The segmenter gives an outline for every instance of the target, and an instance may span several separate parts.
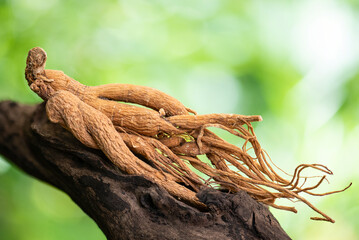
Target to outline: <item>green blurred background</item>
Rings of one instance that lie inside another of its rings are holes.
[[[21,0],[0,0],[0,100],[10,99],[25,103],[37,103],[41,101],[27,86],[24,77],[25,60],[29,49],[36,46],[42,46],[48,53],[47,68],[61,70],[83,83],[94,85],[110,83],[129,83],[154,87],[175,97],[200,114],[219,113],[261,114],[265,121],[255,124],[257,136],[275,163],[290,173],[300,163],[323,163],[336,173],[320,191],[341,189],[353,181],[353,186],[344,193],[323,197],[308,198],[318,207],[336,220],[335,224],[311,221],[308,217],[317,215],[303,204],[288,202],[299,210],[298,214],[283,211],[271,210],[292,239],[359,239],[359,170],[359,2],[355,0],[305,0],[301,1],[267,0],[242,1],[238,0],[122,0],[117,1]],[[26,175],[0,157],[0,239],[9,240],[106,239],[98,227],[63,193]]]

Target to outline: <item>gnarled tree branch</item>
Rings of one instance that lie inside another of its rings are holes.
[[[203,212],[175,199],[165,190],[154,183],[140,176],[124,174],[109,161],[102,151],[97,150],[86,147],[60,126],[49,121],[45,112],[45,105],[41,104],[37,106],[24,106],[10,101],[0,102],[0,153],[27,173],[60,189],[69,195],[98,225],[109,239],[278,239],[290,239],[266,207],[251,198],[243,191],[233,194],[229,194],[208,188],[200,191],[197,195],[198,199],[210,208]]]

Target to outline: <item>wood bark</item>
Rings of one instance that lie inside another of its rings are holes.
[[[244,190],[234,194],[230,194],[207,188],[200,191],[197,195],[198,199],[209,207],[209,210],[201,211],[173,198],[166,190],[156,184],[140,176],[124,174],[109,161],[102,151],[89,148],[85,146],[70,133],[57,124],[51,123],[46,116],[45,105],[30,106],[22,105],[9,101],[2,101],[0,105],[0,153],[25,172],[52,185],[68,194],[76,204],[96,222],[108,239],[236,239],[290,239],[270,212],[266,206],[253,200]]]

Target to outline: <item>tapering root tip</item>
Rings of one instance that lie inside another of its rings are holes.
[[[335,220],[331,219],[332,218],[328,218],[314,217],[309,218],[312,220],[321,221],[325,221],[333,223],[335,223]]]

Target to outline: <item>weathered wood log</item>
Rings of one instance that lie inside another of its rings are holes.
[[[86,147],[60,126],[52,123],[48,120],[45,111],[45,105],[29,106],[22,105],[9,101],[0,102],[0,153],[25,172],[60,189],[69,195],[76,204],[94,220],[109,239],[240,239],[290,239],[265,205],[258,203],[242,191],[235,194],[230,194],[207,188],[200,191],[197,195],[200,201],[208,206],[209,210],[201,211],[177,200],[156,184],[140,176],[128,175],[123,173],[111,163],[101,151]]]

